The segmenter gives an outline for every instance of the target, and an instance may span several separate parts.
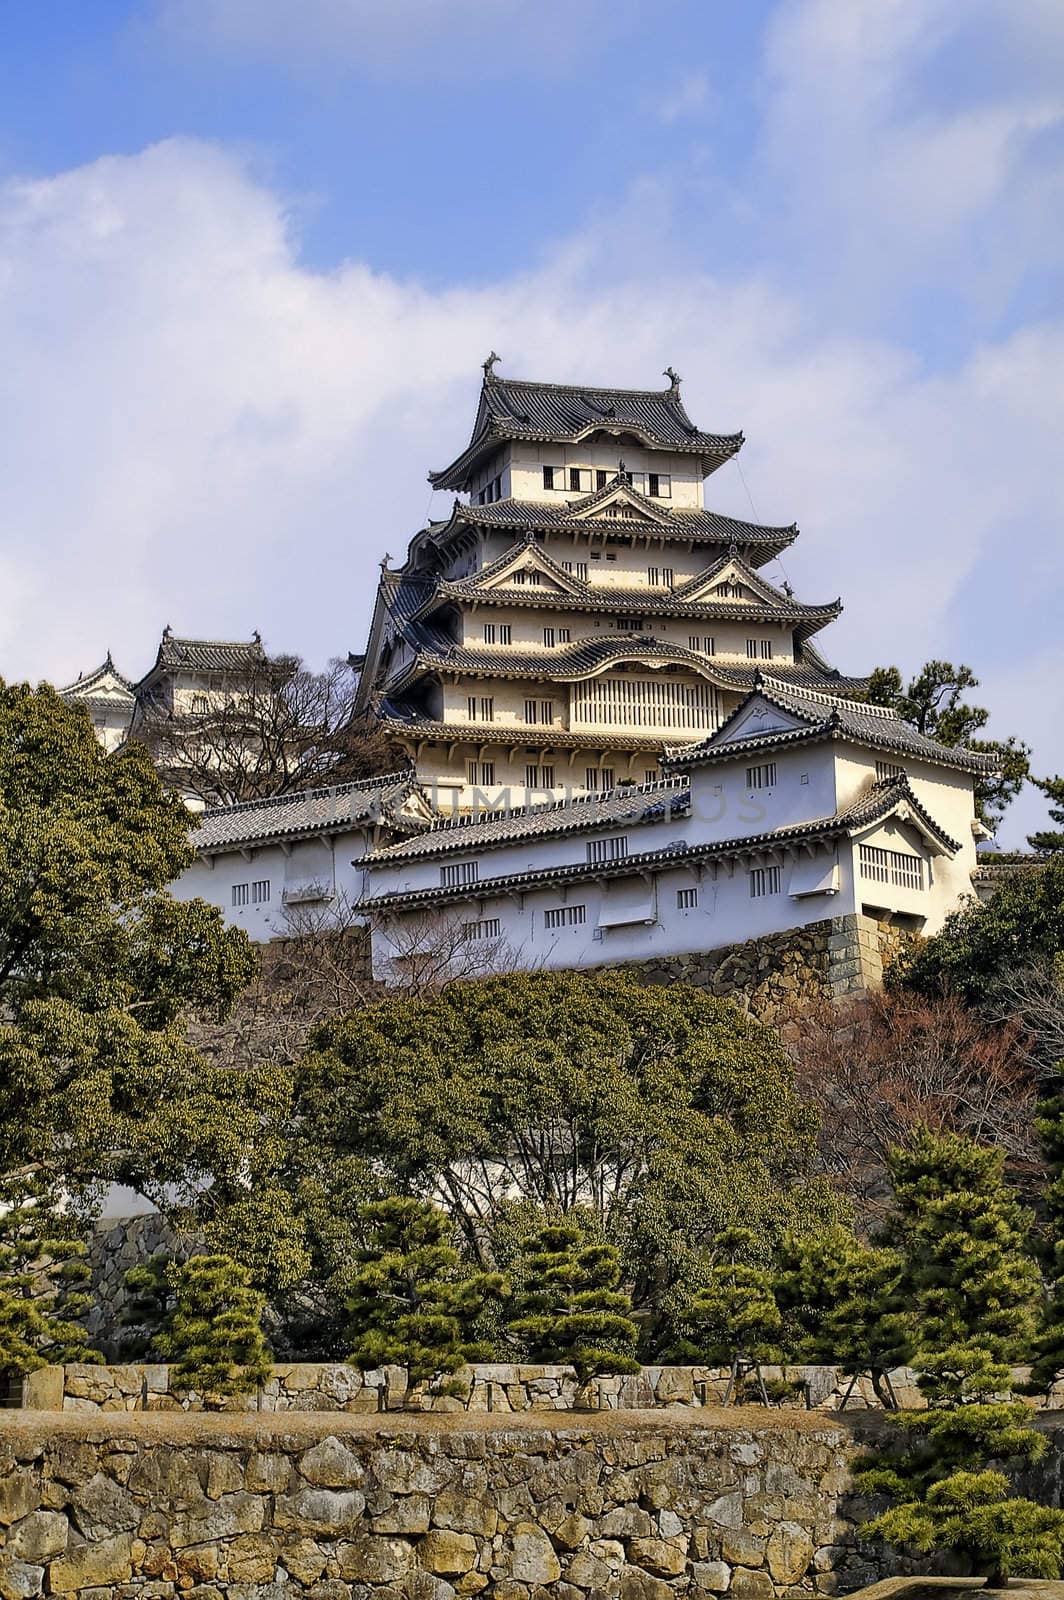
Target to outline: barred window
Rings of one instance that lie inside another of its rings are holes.
[[[594,792],[606,791],[614,787],[614,769],[606,767],[596,768],[590,767],[585,770],[585,788]]]
[[[485,785],[492,785],[495,781],[495,761],[468,761],[467,766],[467,781],[470,786]]]
[[[880,883],[917,890],[924,890],[923,859],[913,854],[862,844],[859,851],[861,877]]]
[[[676,895],[676,904],[678,909],[687,910],[696,908],[698,903],[698,890],[696,886],[678,889]]]
[[[875,764],[876,779],[880,782],[899,778],[904,776],[904,768],[898,764],[877,760]]]
[[[715,638],[711,636],[689,636],[689,646],[692,650],[709,656],[716,655]]]
[[[526,789],[553,789],[555,780],[555,769],[553,764],[526,764]]]
[[[554,627],[545,627],[543,630],[543,642],[545,647],[554,648],[556,641],[556,631]]]
[[[555,486],[555,468],[551,465],[543,465],[543,488],[546,490],[553,490]]]
[[[508,645],[512,642],[512,625],[508,624],[500,624],[498,629],[499,633],[499,641],[501,644]]]
[[[525,699],[525,721],[530,724],[542,724],[549,725],[553,723],[555,715],[555,702],[551,700],[545,700]]]
[[[441,865],[440,878],[441,887],[458,887],[478,881],[479,873],[479,864],[474,859]]]
[[[569,627],[562,627],[557,630],[558,644],[568,644],[571,640],[571,631]]]
[[[615,620],[615,625],[618,631],[629,633],[643,631],[645,627],[645,620],[639,617],[627,616],[618,616]]]
[[[582,925],[586,922],[586,905],[580,904],[559,907],[545,910],[544,915],[544,926],[548,929]]]
[[[248,905],[250,892],[249,884],[243,883],[241,884],[236,884],[232,886],[232,905],[234,908],[241,907]]]
[[[463,935],[468,940],[475,941],[498,938],[501,934],[501,920],[497,918],[490,918],[463,924]]]
[[[253,881],[251,886],[252,892],[252,903],[257,904],[269,903],[271,896],[271,888],[270,879]]]
[[[775,761],[753,766],[746,769],[746,786],[748,790],[758,790],[775,788],[777,780],[777,769]]]
[[[483,630],[483,639],[486,644],[494,644],[496,641],[496,625],[485,623]]]
[[[750,898],[758,898],[779,894],[781,887],[781,867],[777,865],[769,866],[751,869],[749,873]]]
[[[598,864],[625,858],[628,854],[628,836],[619,835],[596,840],[587,841],[586,848],[587,863]]]

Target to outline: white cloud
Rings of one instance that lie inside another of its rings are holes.
[[[830,263],[821,284],[837,315],[853,305],[881,313],[907,294],[937,288],[984,311],[1002,305],[1027,275],[1064,264],[1064,177],[1058,144],[1064,132],[1064,80],[1046,64],[1064,62],[1064,10],[1039,0],[974,0],[962,7],[945,0],[786,0],[773,15],[767,38],[767,92],[762,151],[769,182],[777,185],[784,203],[780,223],[802,257]]]

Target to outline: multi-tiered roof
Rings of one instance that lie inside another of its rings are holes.
[[[383,570],[360,690],[363,704],[409,747],[424,776],[469,792],[519,784],[523,772],[546,775],[542,787],[552,791],[595,786],[593,775],[647,777],[647,766],[667,745],[704,739],[752,685],[759,661],[796,687],[846,694],[864,683],[830,669],[811,639],[840,613],[840,600],[805,605],[760,570],[796,540],[798,528],[760,526],[704,509],[701,481],[738,452],[743,435],[704,434],[687,417],[675,373],[664,391],[635,391],[500,380],[488,361],[471,443],[448,467],[429,476],[433,485],[471,495],[414,535],[403,567]]]

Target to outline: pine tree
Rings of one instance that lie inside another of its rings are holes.
[[[1033,785],[1041,791],[1049,801],[1049,818],[1056,826],[1056,830],[1044,830],[1029,836],[1027,841],[1033,850],[1043,854],[1051,854],[1064,850],[1064,818],[1064,777],[1058,775],[1051,778],[1031,778]]]
[[[1044,1196],[1046,1222],[1042,1242],[1043,1264],[1050,1282],[1049,1297],[1043,1307],[1038,1330],[1034,1342],[1034,1360],[1026,1390],[1033,1393],[1047,1392],[1064,1371],[1064,1091],[1038,1104],[1035,1122],[1051,1179]]]
[[[748,1368],[756,1368],[763,1398],[767,1398],[760,1375],[760,1363],[779,1360],[783,1327],[769,1268],[756,1264],[757,1240],[752,1231],[739,1227],[721,1231],[714,1241],[713,1255],[702,1285],[689,1298],[678,1319],[681,1335],[680,1356],[704,1364],[730,1366],[732,1373],[732,1392]]]
[[[1002,1178],[1003,1154],[956,1135],[936,1135],[921,1129],[907,1149],[894,1151],[890,1162],[897,1204],[894,1232],[906,1265],[905,1278],[917,1321],[914,1360],[929,1408],[895,1418],[913,1442],[902,1456],[874,1458],[857,1479],[862,1492],[890,1492],[899,1503],[864,1527],[864,1534],[898,1545],[957,1550],[991,1578],[1058,1577],[1064,1557],[1064,1513],[1011,1495],[1008,1477],[990,1463],[1033,1461],[1046,1451],[1046,1438],[1029,1425],[1029,1411],[1023,1402],[1000,1399],[1011,1383],[1008,1362],[1021,1354],[1030,1337],[1038,1285],[1037,1269],[1026,1252],[1029,1219]]]
[[[508,1333],[522,1345],[532,1362],[573,1366],[581,1383],[596,1374],[634,1372],[640,1367],[634,1355],[638,1334],[628,1295],[620,1290],[621,1269],[619,1252],[609,1244],[589,1240],[579,1225],[572,1221],[549,1224],[522,1241],[514,1303],[514,1314],[508,1323]]]
[[[912,1327],[902,1283],[903,1261],[897,1251],[869,1247],[840,1225],[813,1237],[791,1237],[784,1244],[775,1279],[775,1295],[786,1325],[785,1342],[799,1361],[837,1365],[853,1381],[866,1372],[885,1410],[897,1407],[888,1376],[891,1369],[906,1364],[911,1351]]]
[[[122,1335],[121,1348],[123,1359],[135,1361],[146,1357],[151,1351],[173,1305],[173,1290],[169,1274],[172,1258],[159,1252],[147,1260],[127,1270],[123,1279],[127,1293],[120,1320],[123,1328],[131,1331]]]
[[[0,1374],[17,1377],[48,1363],[101,1362],[101,1355],[87,1346],[88,1333],[78,1320],[92,1302],[82,1290],[90,1275],[83,1241],[79,1238],[76,1217],[57,1202],[50,1180],[38,1169],[4,1173],[0,1181]]]
[[[346,1302],[353,1345],[347,1360],[364,1371],[388,1364],[407,1368],[411,1388],[430,1379],[438,1392],[448,1392],[444,1379],[470,1362],[487,1358],[491,1352],[473,1338],[474,1323],[490,1302],[502,1296],[506,1289],[502,1276],[468,1270],[451,1242],[455,1226],[443,1212],[424,1200],[392,1197],[362,1207],[359,1214],[370,1241],[358,1253],[359,1265],[350,1282]]]
[[[171,1378],[171,1387],[193,1389],[208,1398],[251,1392],[268,1381],[272,1362],[261,1326],[265,1297],[251,1287],[249,1274],[241,1264],[224,1255],[193,1256],[184,1264],[170,1263],[167,1272],[175,1303],[154,1343],[164,1357],[175,1363]]]

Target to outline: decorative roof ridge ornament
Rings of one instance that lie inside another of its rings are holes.
[[[494,366],[503,359],[492,349],[489,355],[482,364],[485,383],[493,383],[498,381],[494,372]]]
[[[670,379],[670,394],[678,396],[682,380],[680,376],[670,364],[662,374]]]

